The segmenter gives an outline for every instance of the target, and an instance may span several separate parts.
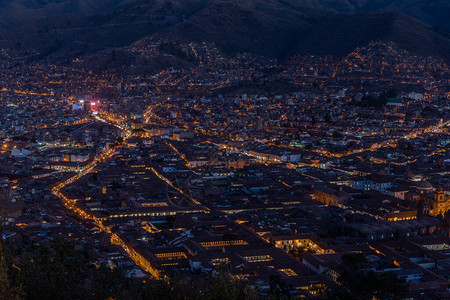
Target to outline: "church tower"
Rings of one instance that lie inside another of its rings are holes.
[[[432,215],[436,216],[441,214],[443,217],[446,213],[446,212],[450,210],[450,198],[446,196],[444,189],[440,186],[436,190],[434,194],[434,198],[431,204],[432,204]]]

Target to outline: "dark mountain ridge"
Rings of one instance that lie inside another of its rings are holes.
[[[93,1],[87,0],[0,0],[0,30],[11,28],[21,25],[25,22],[44,18],[68,15],[75,16],[83,16],[92,15],[103,12],[103,11],[134,2],[133,0],[97,0]]]
[[[381,12],[399,12],[413,17],[423,22],[446,31],[450,31],[450,1],[446,0],[317,0],[316,2],[321,7],[331,9],[340,13],[348,13],[352,14],[372,11]]]
[[[356,47],[367,45],[370,41],[380,41],[393,42],[399,47],[418,55],[437,56],[450,60],[450,40],[445,31],[436,30],[432,26],[399,12],[374,12],[358,13],[378,3],[383,7],[387,7],[388,1],[376,1],[286,0],[243,0],[239,1],[213,0],[187,0],[181,1],[159,0],[102,0],[90,7],[87,0],[53,0],[43,1],[35,0],[27,4],[35,10],[46,9],[51,6],[66,7],[89,7],[90,9],[75,9],[73,14],[61,14],[60,10],[56,11],[54,16],[25,22],[20,25],[0,31],[0,47],[19,50],[32,50],[41,53],[39,57],[59,60],[95,52],[103,49],[124,47],[147,36],[156,35],[182,42],[199,41],[213,42],[227,52],[249,52],[281,58],[285,58],[298,53],[344,55]],[[0,6],[24,5],[25,0],[0,0]],[[407,3],[407,1],[390,1],[392,7],[396,3]],[[357,13],[338,13],[341,11]]]

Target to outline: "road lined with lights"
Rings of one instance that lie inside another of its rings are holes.
[[[69,198],[60,191],[65,187],[75,182],[95,169],[99,164],[112,157],[120,146],[114,146],[109,148],[104,148],[102,153],[95,158],[92,162],[83,168],[80,172],[52,188],[52,193],[62,200],[64,206],[75,214],[83,219],[89,219],[95,222],[96,225],[104,232],[110,233],[108,229],[103,226],[102,222],[93,215],[78,207],[77,206],[77,201]],[[125,243],[118,243],[130,257],[134,262],[147,272],[154,275],[154,269],[149,267],[150,265],[142,261]],[[113,125],[122,130],[122,136],[125,141],[132,136],[132,132],[124,125],[121,126],[107,121],[108,120],[103,119],[96,115],[95,118],[100,121],[109,124]]]
[[[369,147],[353,150],[343,154],[337,153],[333,153],[324,149],[312,149],[308,150],[329,158],[340,158],[367,151],[371,151],[373,152],[386,147],[396,147],[396,143],[402,139],[411,139],[416,137],[421,134],[431,132],[441,132],[444,127],[449,125],[450,121],[445,121],[441,119],[439,123],[435,125],[431,125],[425,128],[420,128],[414,129],[406,135],[396,138],[392,138]],[[176,125],[163,119],[154,112],[154,109],[171,99],[169,98],[153,106],[149,106],[144,114],[145,122],[149,124],[153,124],[152,119],[156,119],[157,123],[168,125]],[[268,156],[263,153],[259,153],[259,155],[255,155],[244,149],[237,149],[236,147],[232,147],[233,151],[252,157],[264,162],[270,161],[269,159],[263,160]],[[221,134],[219,133],[209,132],[203,129],[189,128],[188,129],[198,134],[202,134],[207,135],[225,138],[230,138],[237,141],[237,137],[230,137],[230,135]],[[272,143],[265,143],[266,145],[279,147],[293,150],[299,148],[283,145],[276,145]],[[219,144],[221,148],[231,149],[227,144]],[[280,163],[281,161],[275,160],[274,163]],[[302,163],[301,166],[309,165]],[[177,153],[178,154],[183,158],[183,156]]]
[[[104,148],[101,154],[97,156],[93,161],[80,170],[80,172],[62,182],[52,188],[52,194],[61,199],[64,206],[81,218],[91,220],[104,232],[112,234],[112,242],[117,245],[121,246],[133,261],[145,271],[158,278],[158,274],[154,267],[133,249],[124,242],[119,239],[119,237],[111,233],[108,229],[103,226],[102,222],[93,215],[77,206],[77,200],[71,199],[62,193],[61,190],[70,184],[75,182],[95,169],[99,164],[112,157],[120,146],[114,146],[109,148]],[[211,210],[192,197],[184,193],[184,191],[177,187],[168,179],[158,172],[153,168],[151,168],[152,172],[160,179],[189,199],[197,205],[200,205],[207,211]],[[115,126],[121,130],[124,141],[133,136],[132,131],[125,125],[121,125],[102,118],[98,115],[93,116],[99,121]]]
[[[62,189],[78,180],[94,170],[99,164],[112,157],[120,146],[119,145],[111,147],[105,147],[101,153],[95,157],[93,161],[81,169],[80,172],[71,177],[52,188],[52,193],[63,201],[64,206],[83,219],[91,219],[102,231],[110,233],[108,229],[103,226],[101,221],[97,219],[94,215],[84,210],[77,206],[77,200],[71,199],[62,193]],[[436,132],[450,122],[441,122],[437,125],[433,125],[423,129],[416,129],[401,137],[390,139],[372,147],[358,150],[344,154],[337,154],[326,152],[321,154],[326,156],[341,157],[364,151],[375,151],[383,147],[394,146],[400,139],[407,138],[407,139],[414,138],[418,135],[428,132]],[[97,114],[92,117],[99,121],[116,127],[121,130],[121,135],[124,141],[133,136],[132,130],[125,124],[120,124],[115,120],[110,120],[108,117],[101,114]],[[135,263],[151,274],[154,274],[155,270],[149,266],[148,262],[142,261],[142,257],[139,257],[136,252],[124,243],[118,243],[131,258]],[[210,209],[202,204],[198,201],[185,193],[182,189],[178,188],[174,183],[152,167],[151,171],[161,180],[197,205],[200,205],[210,212]],[[254,157],[265,163],[284,163],[280,161],[271,161],[266,154],[262,153],[256,155],[244,149],[237,149],[226,144],[218,144],[220,148],[230,149],[243,154]],[[153,112],[154,108],[162,105],[165,101],[154,106],[149,106],[145,114],[145,119],[146,123],[151,123],[152,119],[156,119],[157,124],[169,124]],[[169,143],[169,144],[182,159],[183,155],[177,151],[178,150]],[[194,132],[200,133],[198,129],[193,129]],[[305,164],[299,163],[298,166],[304,166]],[[318,148],[315,152],[322,152]]]

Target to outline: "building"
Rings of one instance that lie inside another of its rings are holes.
[[[312,188],[313,192],[314,199],[318,201],[327,205],[332,205],[336,206],[345,202],[349,200],[349,195],[347,192],[343,191],[342,187],[335,189],[321,185],[316,185]]]
[[[450,210],[450,197],[446,195],[444,190],[442,187],[438,187],[434,193],[434,197],[431,199],[427,199],[431,207],[430,214],[434,216],[440,215],[445,216],[446,212]]]

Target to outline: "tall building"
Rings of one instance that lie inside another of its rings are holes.
[[[450,210],[450,197],[448,197],[445,193],[444,189],[440,186],[441,187],[438,187],[434,193],[434,198],[430,200],[430,205],[431,207],[430,214],[434,216],[440,215],[445,216],[446,212]]]

